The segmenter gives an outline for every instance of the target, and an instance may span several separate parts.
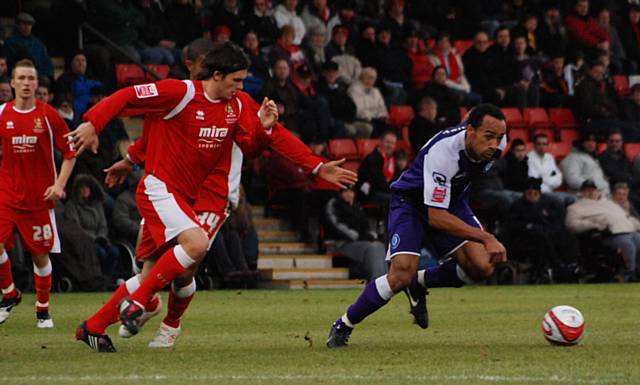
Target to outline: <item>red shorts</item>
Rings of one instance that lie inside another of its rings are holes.
[[[137,207],[143,219],[143,227],[142,238],[137,253],[138,259],[144,260],[154,256],[159,256],[171,246],[179,234],[186,230],[196,227],[201,227],[195,213],[188,203],[177,194],[169,191],[165,183],[152,175],[147,175],[141,180],[136,193]]]
[[[58,235],[54,209],[30,210],[22,210],[14,208],[0,202],[0,243],[7,244],[12,244],[13,234],[16,228],[25,246],[33,255],[43,255],[51,252],[60,253],[60,240]]]
[[[201,226],[207,233],[209,240],[209,244],[208,248],[210,248],[217,234],[229,215],[226,211],[219,212],[209,211],[198,211],[196,214]]]

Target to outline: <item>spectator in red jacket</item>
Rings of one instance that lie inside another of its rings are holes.
[[[602,29],[597,23],[595,18],[589,15],[589,0],[577,0],[574,11],[565,18],[565,22],[569,36],[577,43],[587,50],[593,50],[597,48],[608,51],[610,38],[609,34]]]

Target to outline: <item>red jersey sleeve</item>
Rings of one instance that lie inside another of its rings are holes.
[[[64,120],[57,111],[47,104],[43,103],[45,110],[45,116],[53,139],[54,145],[61,153],[64,159],[70,159],[75,157],[76,155],[75,149],[73,143],[63,136],[70,131]]]
[[[240,112],[237,123],[238,129],[235,130],[234,137],[235,142],[246,156],[253,158],[258,156],[268,147],[270,135],[264,128],[258,117],[259,107],[248,94],[239,92],[236,96],[240,107]]]
[[[83,120],[92,122],[98,133],[114,118],[123,113],[125,109],[129,109],[169,113],[181,103],[188,95],[188,88],[186,83],[182,81],[174,79],[168,79],[155,83],[137,85],[121,89],[98,103],[84,114]]]
[[[151,121],[152,121],[149,117],[145,117],[143,124],[143,129],[141,137],[137,140],[128,148],[127,152],[129,156],[130,160],[136,164],[140,165],[144,163],[146,159],[146,151],[148,143]]]

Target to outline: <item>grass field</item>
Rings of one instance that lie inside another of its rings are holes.
[[[279,291],[227,291],[198,293],[183,323],[183,332],[173,350],[149,350],[146,345],[152,337],[159,320],[152,320],[141,334],[128,341],[118,338],[115,326],[109,330],[118,350],[117,354],[97,354],[73,338],[76,325],[90,314],[108,297],[108,293],[86,294],[54,294],[51,308],[57,328],[50,330],[36,330],[31,305],[36,299],[28,294],[6,323],[0,326],[0,384],[231,384],[611,384],[640,384],[640,284],[610,285],[519,286],[488,286],[433,290],[429,298],[431,328],[422,330],[412,325],[405,296],[398,296],[386,307],[366,320],[354,332],[349,349],[327,350],[325,341],[330,325],[360,293],[355,290]],[[586,335],[581,344],[570,348],[550,346],[542,337],[540,322],[546,308],[559,304],[569,304],[581,309],[586,319]]]

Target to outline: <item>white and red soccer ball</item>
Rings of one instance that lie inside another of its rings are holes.
[[[573,307],[564,305],[554,307],[547,311],[542,321],[542,328],[544,336],[551,344],[565,346],[572,346],[579,343],[584,334],[585,328],[585,324],[583,316],[580,311]]]

